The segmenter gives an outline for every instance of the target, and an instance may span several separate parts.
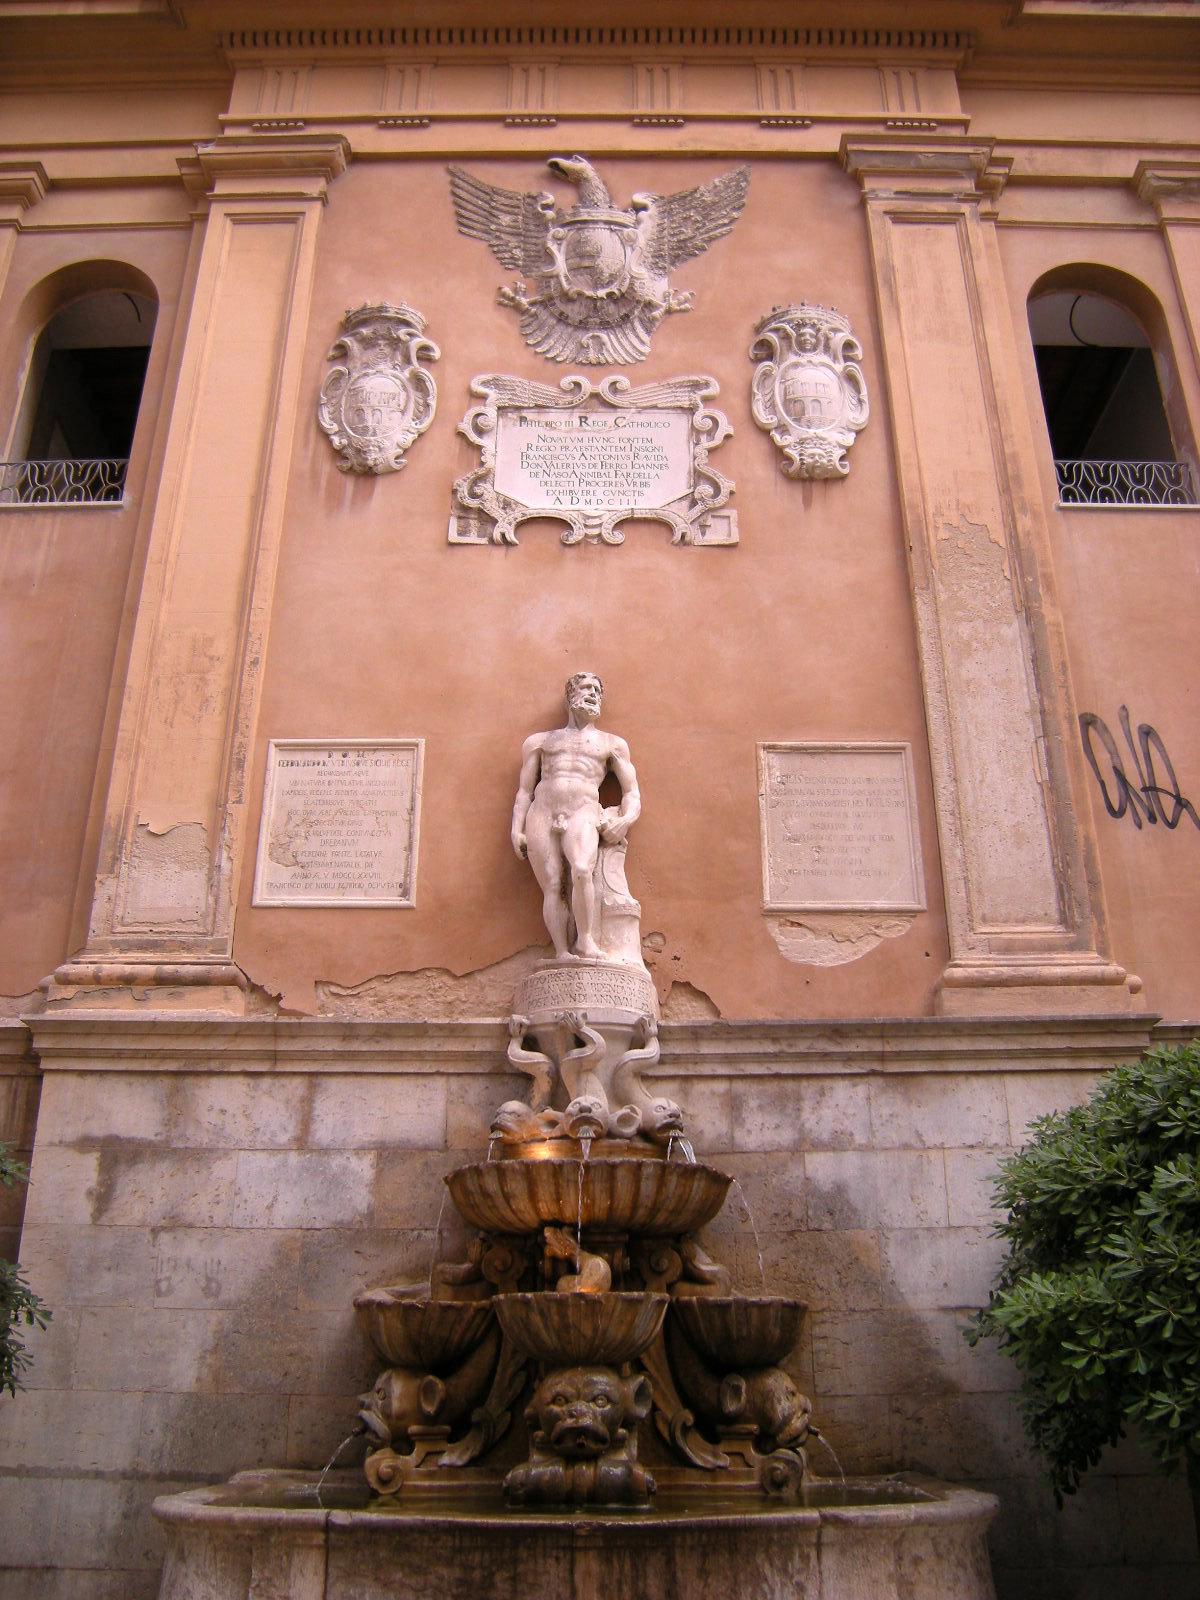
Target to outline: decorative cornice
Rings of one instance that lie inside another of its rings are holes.
[[[972,35],[965,30],[947,29],[775,27],[767,26],[554,26],[450,26],[236,29],[220,36],[220,46],[229,56],[282,52],[307,53],[449,50],[470,51],[531,48],[628,50],[652,48],[733,50],[750,52],[764,50],[928,53],[964,56],[973,45]]]
[[[848,175],[857,178],[867,198],[978,199],[983,193],[992,193],[1001,170],[993,167],[992,155],[994,140],[975,140],[953,135],[898,138],[893,134],[844,134],[838,154]]]
[[[137,1015],[99,1010],[41,1014],[24,1019],[43,1071],[368,1073],[393,1074],[503,1074],[508,1033],[502,1021],[404,1021],[207,1017],[166,1012]],[[1136,1058],[1149,1043],[1156,1018],[1128,1013],[1117,1016],[999,1019],[933,1018],[821,1021],[662,1023],[662,1060],[651,1077],[797,1077],[822,1075],[1062,1070],[1096,1071]]]
[[[44,198],[49,189],[49,180],[41,163],[25,161],[0,161],[0,221],[18,224],[23,213]]]
[[[273,192],[281,179],[318,180],[328,183],[345,171],[350,159],[349,141],[339,134],[267,131],[260,134],[227,134],[196,147],[196,157],[204,174],[213,186],[231,179],[241,190],[244,180],[266,179]]]
[[[0,1072],[5,1078],[35,1074],[39,1071],[31,1049],[31,1033],[26,1022],[15,1019],[0,1019]]]
[[[1133,177],[1133,185],[1140,201],[1154,208],[1162,221],[1200,221],[1200,161],[1176,160],[1139,161]]]

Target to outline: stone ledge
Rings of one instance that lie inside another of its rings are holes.
[[[44,1071],[374,1073],[498,1073],[505,1070],[506,1027],[499,1020],[408,1021],[195,1017],[170,1012],[129,1017],[108,1011],[37,1015],[0,1032],[0,1058],[5,1039],[28,1027],[29,1057]],[[1116,1016],[972,1020],[964,1018],[861,1019],[833,1024],[816,1020],[664,1023],[660,1030],[662,1061],[656,1075],[721,1076],[773,1076],[1061,1070],[1095,1071],[1136,1058],[1151,1042],[1156,1018],[1123,1013]]]

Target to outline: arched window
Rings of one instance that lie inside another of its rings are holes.
[[[36,339],[6,462],[0,468],[0,504],[121,501],[158,307],[152,297],[134,289],[105,289],[74,299],[55,312]]]
[[[1176,505],[1196,503],[1194,483],[1188,462],[1180,457],[1164,401],[1152,340],[1138,316],[1119,298],[1086,287],[1049,284],[1035,290],[1028,303],[1029,321],[1048,432],[1054,458],[1061,504],[1141,504]]]

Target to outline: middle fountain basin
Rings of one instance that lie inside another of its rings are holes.
[[[500,1294],[493,1301],[501,1326],[522,1352],[550,1366],[623,1363],[639,1355],[659,1333],[669,1297],[642,1292]]]

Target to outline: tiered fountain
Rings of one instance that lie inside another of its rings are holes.
[[[170,1547],[159,1600],[383,1600],[383,1596],[605,1596],[798,1596],[845,1600],[986,1600],[994,1594],[984,1540],[993,1498],[911,1479],[817,1480],[807,1466],[812,1406],[782,1367],[799,1338],[806,1307],[783,1297],[733,1295],[729,1271],[708,1255],[697,1234],[722,1208],[731,1178],[696,1160],[678,1104],[653,1096],[642,1077],[658,1059],[655,991],[640,957],[639,910],[624,881],[624,838],[641,805],[625,742],[599,730],[600,680],[580,673],[567,684],[568,726],[527,739],[511,837],[537,873],[556,956],[531,971],[516,992],[507,1059],[532,1081],[528,1098],[499,1106],[485,1160],[448,1174],[449,1198],[476,1234],[463,1262],[436,1264],[427,1289],[369,1288],[354,1300],[360,1327],[384,1368],[359,1412],[370,1445],[357,1489],[331,1473],[318,1485],[296,1473],[243,1473],[228,1485],[157,1502]],[[598,790],[610,771],[622,788],[620,807],[602,808]]]

